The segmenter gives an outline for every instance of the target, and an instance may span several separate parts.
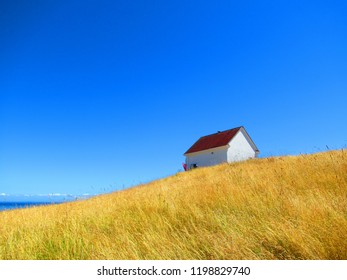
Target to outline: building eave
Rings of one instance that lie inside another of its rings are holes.
[[[207,153],[217,150],[224,150],[226,147],[226,150],[229,146],[229,144],[221,146],[220,146],[208,149],[198,151],[190,153],[186,153],[182,154],[185,156],[189,156],[194,155]]]

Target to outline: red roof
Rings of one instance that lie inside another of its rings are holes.
[[[215,133],[210,135],[204,136],[198,139],[185,153],[186,154],[192,153],[217,147],[226,146],[241,128],[242,127],[238,127],[232,129],[220,132]]]

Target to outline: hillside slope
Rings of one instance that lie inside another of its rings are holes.
[[[171,177],[123,191],[97,197],[84,201],[0,213],[0,259],[347,259],[347,150],[308,155],[248,160],[242,163],[226,164],[179,173]]]

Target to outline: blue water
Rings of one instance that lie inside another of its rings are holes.
[[[38,206],[45,205],[57,204],[58,203],[40,202],[0,202],[0,211],[15,209],[21,208],[25,208]]]
[[[2,211],[20,208],[26,208],[45,205],[50,205],[73,201],[77,200],[81,200],[89,198],[93,195],[86,194],[77,196],[73,195],[29,195],[8,195],[2,194],[0,197],[0,211]]]

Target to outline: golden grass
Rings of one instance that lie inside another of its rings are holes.
[[[347,151],[343,150],[310,155],[257,159],[239,163],[227,164],[180,173],[170,177],[124,191],[100,196],[84,201],[19,210],[0,212],[0,259],[347,259]]]

